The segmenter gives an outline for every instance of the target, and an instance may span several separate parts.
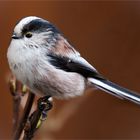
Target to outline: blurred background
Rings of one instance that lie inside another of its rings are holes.
[[[12,98],[9,92],[7,81],[8,76],[10,71],[8,65],[6,55],[12,32],[17,21],[23,17],[33,15],[47,19],[53,23],[62,31],[65,36],[72,44],[90,63],[96,67],[98,71],[114,82],[118,83],[123,86],[140,93],[140,36],[140,2],[99,2],[89,1],[91,2],[83,1],[37,1],[0,1],[0,59],[1,63],[0,74],[1,75],[0,82],[0,92],[1,96],[0,101],[0,139],[5,140],[11,139],[12,129]],[[124,101],[114,97],[102,91],[95,91],[91,89],[86,92],[84,96],[65,101],[59,100],[54,100],[54,107],[49,113],[47,121],[45,121],[43,125],[37,133],[34,139],[47,139],[51,140],[60,139],[140,139],[140,106],[134,104],[127,101]]]

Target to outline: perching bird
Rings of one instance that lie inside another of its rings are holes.
[[[140,95],[134,92],[117,85],[111,82],[104,77],[77,52],[69,43],[62,34],[53,24],[48,21],[38,17],[30,16],[31,17],[26,17],[20,20],[15,27],[13,33],[12,38],[7,54],[9,64],[12,72],[19,81],[28,86],[31,91],[38,95],[43,96],[50,96],[58,98],[66,98],[78,96],[83,94],[89,83],[94,87],[98,88],[114,95],[118,97],[132,101],[140,105]]]

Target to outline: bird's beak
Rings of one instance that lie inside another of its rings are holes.
[[[13,34],[12,37],[12,39],[19,39],[20,38],[17,34]]]

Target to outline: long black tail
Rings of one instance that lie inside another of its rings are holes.
[[[96,86],[96,87],[109,93],[122,99],[125,99],[140,105],[140,94],[137,93],[122,87],[116,84],[111,82],[108,80],[101,79],[89,78],[89,81]]]

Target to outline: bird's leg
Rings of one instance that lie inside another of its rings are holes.
[[[45,96],[41,98],[38,100],[38,108],[41,112],[41,120],[45,120],[47,116],[47,113],[52,107],[53,106],[51,101],[48,99],[52,98],[49,96]]]
[[[42,122],[42,121],[46,120],[48,111],[52,108],[52,104],[51,101],[49,101],[50,96],[46,96],[38,99],[37,108],[30,116],[25,126],[24,132],[24,136],[23,140],[31,140],[33,138],[34,134],[39,127],[41,126]]]

